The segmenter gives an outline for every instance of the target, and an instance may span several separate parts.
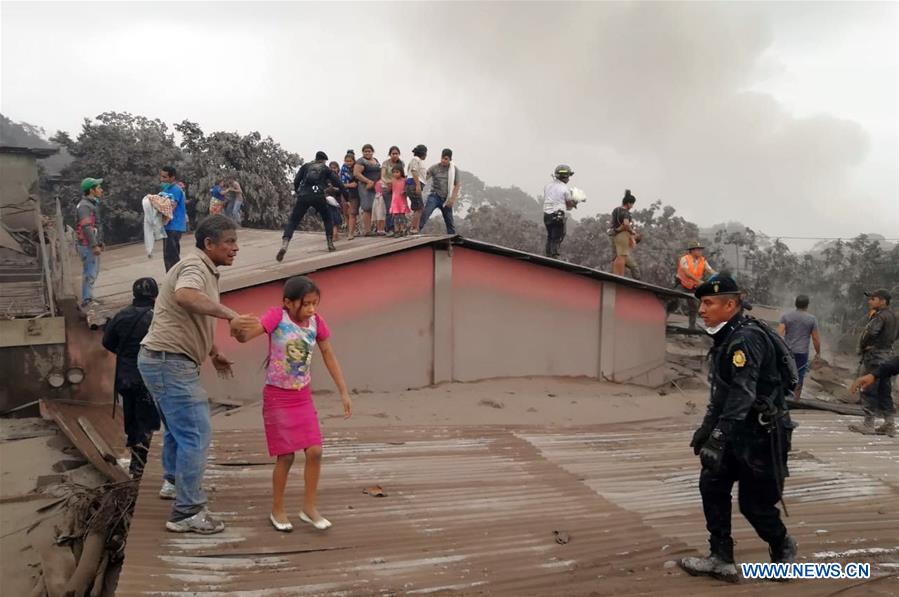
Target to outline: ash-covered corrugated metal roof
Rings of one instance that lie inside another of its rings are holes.
[[[262,230],[243,228],[238,231],[239,251],[232,266],[221,268],[221,291],[226,292],[279,280],[341,265],[447,240],[450,236],[412,236],[401,238],[369,237],[357,237],[351,241],[339,240],[335,243],[338,251],[327,252],[323,233],[299,233],[295,234],[283,262],[276,262],[275,256],[281,244],[282,231]],[[165,274],[162,259],[162,242],[158,241],[152,260],[147,258],[142,244],[131,244],[114,247],[104,252],[102,268],[95,287],[95,296],[103,302],[106,309],[114,310],[130,303],[132,296],[132,284],[136,278],[147,276],[161,280]],[[195,250],[193,233],[182,236],[182,256]]]
[[[351,241],[337,240],[337,252],[326,251],[323,233],[299,233],[295,235],[283,262],[279,263],[274,258],[281,243],[281,231],[247,229],[243,227],[238,234],[240,249],[233,266],[221,268],[221,291],[227,292],[368,259],[421,246],[452,243],[456,245],[532,262],[538,264],[667,296],[687,297],[686,295],[670,289],[557,260],[543,257],[478,241],[445,235],[429,236],[425,235],[400,238],[358,237]],[[123,245],[109,249],[103,254],[103,266],[95,288],[95,296],[103,302],[105,309],[113,311],[129,303],[131,299],[131,285],[138,277],[149,276],[161,280],[164,275],[161,246],[159,241],[153,259],[147,259],[142,245],[135,244]],[[182,255],[193,250],[193,235],[185,235],[182,239]]]
[[[530,595],[720,594],[723,588],[737,596],[773,589],[769,583],[746,583],[736,586],[686,576],[669,562],[707,548],[697,485],[699,464],[687,446],[692,429],[684,424],[651,421],[631,424],[558,429],[481,427],[385,428],[326,433],[325,454],[319,501],[320,509],[335,525],[323,534],[299,522],[296,515],[302,500],[302,457],[294,465],[288,491],[289,512],[296,527],[290,534],[278,533],[269,524],[271,466],[261,429],[216,433],[205,482],[212,511],[219,513],[229,528],[214,536],[176,535],[163,528],[171,504],[156,497],[160,480],[157,443],[135,510],[117,595],[394,595],[437,594],[525,596]],[[825,414],[800,413],[787,496],[791,517],[786,521],[805,561],[870,561],[875,578],[869,581],[810,581],[777,586],[779,594],[816,595],[844,588],[849,595],[899,590],[897,575],[899,525],[897,484],[899,444],[891,439],[860,436],[845,431],[845,420]],[[738,558],[743,561],[767,561],[767,549],[733,508]],[[374,483],[383,486],[389,496],[376,499],[361,492]]]

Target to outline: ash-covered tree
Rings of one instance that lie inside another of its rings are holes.
[[[462,236],[532,253],[542,254],[545,241],[545,229],[522,213],[506,206],[490,207],[482,204],[480,207],[470,212],[467,217],[458,223],[457,232]],[[426,232],[441,232],[442,222],[435,224],[429,222]],[[440,212],[436,210],[432,220],[440,220]]]
[[[103,178],[105,194],[102,203],[102,222],[106,243],[111,244],[132,241],[141,237],[143,214],[140,202],[145,195],[159,190],[159,171],[162,166],[171,164],[178,165],[182,154],[175,144],[173,135],[161,120],[132,115],[128,113],[106,112],[93,119],[85,118],[80,132],[75,140],[65,132],[59,132],[50,140],[66,148],[74,159],[50,184],[51,196],[59,196],[68,221],[73,222],[75,208],[82,195],[79,188],[80,181],[85,177]]]
[[[195,204],[198,218],[208,213],[211,186],[224,178],[233,177],[240,183],[244,195],[243,212],[243,223],[251,227],[276,228],[284,224],[292,207],[292,177],[303,160],[296,154],[283,149],[279,143],[254,131],[245,135],[234,132],[217,131],[206,135],[197,123],[185,120],[173,127],[182,135],[181,147],[184,157],[182,177],[188,184],[188,198]]]

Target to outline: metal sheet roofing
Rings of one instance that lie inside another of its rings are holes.
[[[277,533],[269,524],[271,466],[261,429],[218,432],[214,439],[206,479],[211,511],[219,513],[229,526],[221,535],[205,536],[167,534],[163,526],[171,503],[157,498],[160,476],[157,443],[136,507],[117,595],[354,595],[389,594],[531,595],[718,594],[725,585],[710,579],[689,578],[669,562],[705,548],[705,533],[697,487],[698,465],[687,444],[693,428],[683,423],[653,421],[622,425],[556,429],[480,427],[374,428],[327,434],[319,504],[335,526],[321,534],[295,518],[302,498],[302,464],[298,458],[287,492],[294,533]],[[887,438],[858,436],[845,431],[845,420],[826,414],[801,413],[787,497],[791,517],[787,521],[805,561],[872,561],[871,581],[806,581],[777,586],[779,594],[814,595],[835,591],[856,594],[895,594],[899,589],[899,497],[897,487],[899,443]],[[734,524],[738,556],[744,562],[767,560],[767,550],[735,509]],[[726,588],[730,594],[756,594],[773,586],[766,583],[746,582]],[[362,493],[364,487],[381,484],[389,495],[378,499]]]
[[[261,230],[242,228],[238,236],[240,250],[233,266],[222,267],[221,290],[226,292],[376,257],[421,246],[451,242],[456,245],[532,262],[541,265],[668,296],[688,296],[676,291],[566,262],[539,256],[478,241],[445,235],[425,235],[400,238],[358,237],[352,241],[337,241],[338,251],[328,252],[325,247],[323,233],[296,233],[283,262],[277,263],[274,258],[281,241],[281,231]],[[131,284],[137,277],[150,276],[160,280],[164,274],[161,253],[148,261],[142,245],[130,244],[111,248],[104,253],[101,273],[95,287],[95,296],[102,301],[107,310],[115,310],[131,301]],[[193,250],[193,237],[186,234],[182,240],[182,253]]]
[[[323,233],[296,233],[282,263],[275,261],[275,255],[281,244],[281,231],[241,228],[238,233],[239,251],[233,266],[221,267],[221,291],[226,292],[363,260],[449,239],[449,236],[412,236],[400,238],[372,237],[357,237],[351,241],[341,240],[336,243],[338,251],[327,252]],[[123,306],[131,301],[131,285],[138,277],[149,276],[161,280],[164,275],[161,244],[157,242],[157,250],[152,259],[147,259],[142,243],[115,246],[104,253],[101,273],[95,287],[95,296],[109,308]],[[182,255],[193,251],[194,240],[192,234],[186,234],[182,239]]]

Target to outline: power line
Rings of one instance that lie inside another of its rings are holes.
[[[768,239],[808,240],[845,240],[850,241],[864,235],[862,234],[857,234],[853,236],[833,237],[815,237],[793,236],[774,235],[766,233],[756,234]],[[874,238],[869,235],[865,235],[869,240],[873,240],[893,242],[899,242],[899,238]]]

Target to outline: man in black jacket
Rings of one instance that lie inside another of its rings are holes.
[[[785,400],[785,386],[796,381],[784,381],[774,341],[781,341],[773,332],[769,333],[758,321],[744,314],[744,306],[737,283],[727,274],[717,274],[696,289],[695,295],[701,302],[699,312],[715,342],[709,356],[711,397],[703,423],[695,433],[690,445],[700,457],[702,467],[699,483],[711,551],[709,557],[688,557],[680,561],[680,566],[692,575],[707,575],[731,582],[739,580],[735,563],[731,530],[732,494],[733,485],[739,482],[739,508],[759,536],[768,543],[772,562],[793,562],[797,552],[796,543],[787,533],[775,503],[781,500],[792,428]],[[790,354],[784,345],[782,354]]]
[[[878,289],[864,294],[868,298],[869,317],[858,343],[858,352],[860,356],[860,371],[864,374],[871,374],[892,356],[892,347],[899,332],[899,326],[895,313],[890,309],[891,293],[886,289]],[[862,392],[862,404],[865,416],[862,425],[853,424],[849,426],[850,430],[868,435],[877,434],[895,436],[895,417],[896,409],[892,397],[892,386],[890,376],[878,378],[875,383],[869,385]],[[883,416],[884,422],[883,426],[875,427],[876,416]]]
[[[153,317],[153,309],[159,286],[153,278],[140,278],[133,283],[133,303],[118,312],[106,326],[102,343],[107,350],[116,354],[114,393],[122,397],[127,446],[131,449],[130,473],[135,480],[141,477],[145,466],[153,432],[160,429],[160,416],[156,404],[144,383],[137,366],[137,358],[141,341],[147,333]]]
[[[288,221],[284,228],[281,247],[276,256],[277,261],[282,261],[294,232],[307,211],[311,206],[319,213],[324,225],[328,251],[336,251],[333,241],[333,225],[324,190],[330,185],[339,189],[342,194],[346,194],[346,189],[339,176],[330,169],[327,163],[328,157],[323,151],[317,151],[314,162],[304,164],[297,173],[294,180],[294,188],[297,199]]]

